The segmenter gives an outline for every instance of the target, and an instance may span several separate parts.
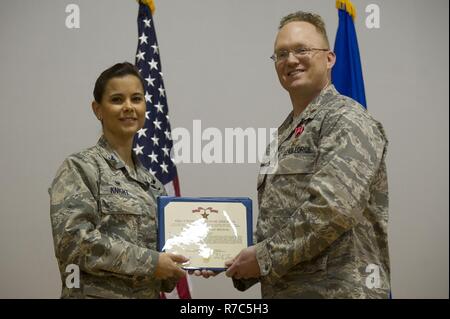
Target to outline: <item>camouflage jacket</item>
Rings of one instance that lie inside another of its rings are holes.
[[[68,157],[59,169],[49,191],[51,207],[50,212],[55,252],[62,280],[62,298],[158,298],[160,290],[169,291],[173,289],[175,282],[163,282],[153,277],[159,254],[156,250],[156,232],[157,228],[156,209],[156,197],[165,194],[164,186],[149,173],[135,157],[136,171],[130,170],[108,144],[105,138],[101,137],[96,146]],[[65,268],[71,264],[78,266],[80,271],[79,288],[67,285],[66,280],[69,274]]]
[[[292,118],[292,112],[278,130],[278,164],[273,172],[261,170],[258,180],[258,192],[259,212],[256,234],[257,259],[262,273],[260,279],[263,298],[387,298],[390,290],[390,272],[387,235],[388,211],[388,189],[385,160],[388,142],[381,124],[376,121],[355,101],[339,94],[332,85],[322,91],[297,118]],[[235,281],[235,286],[242,291],[247,288],[257,280]]]

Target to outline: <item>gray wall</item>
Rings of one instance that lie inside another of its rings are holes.
[[[0,194],[0,298],[59,298],[59,276],[54,256],[49,217],[48,187],[58,167],[67,155],[94,144],[101,131],[90,109],[93,84],[100,71],[116,62],[134,59],[137,37],[136,21],[137,5],[134,0],[12,1],[0,0],[0,100],[2,114],[0,118],[1,164]],[[448,74],[448,0],[423,1],[419,0],[376,1],[354,0],[358,10],[357,29],[365,79],[369,111],[384,124],[390,140],[388,159],[390,190],[390,222],[389,226],[393,295],[398,298],[448,298]],[[281,88],[269,59],[278,22],[283,15],[299,9],[319,12],[327,22],[330,40],[333,44],[337,26],[337,14],[333,1],[251,0],[195,0],[156,0],[157,9],[155,18],[173,127],[191,128],[193,119],[201,119],[203,127],[216,127],[222,130],[227,127],[277,127],[290,110],[289,98]],[[179,169],[183,195],[193,196],[250,196],[256,205],[256,186],[257,164],[182,164]],[[194,278],[192,284],[195,298],[260,298],[258,285],[245,293],[236,292],[228,279],[221,275],[212,279]],[[79,4],[81,11],[81,29],[70,30],[65,27],[65,6],[70,3]],[[365,28],[365,7],[373,2],[381,8],[381,29]]]

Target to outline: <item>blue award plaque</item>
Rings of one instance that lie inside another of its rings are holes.
[[[225,270],[225,261],[232,259],[243,249],[252,245],[252,202],[250,198],[206,197],[177,197],[163,196],[158,198],[158,250],[183,255],[191,260],[183,265],[183,269],[204,269],[216,271]]]

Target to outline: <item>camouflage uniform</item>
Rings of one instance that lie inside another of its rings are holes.
[[[156,248],[156,197],[165,194],[164,186],[150,174],[134,156],[137,171],[131,171],[111,148],[102,136],[96,146],[68,157],[60,167],[49,191],[51,203],[50,211],[55,251],[62,279],[62,298],[158,298],[160,290],[171,291],[177,283],[155,280],[154,274],[158,259]],[[68,264],[76,264],[80,270],[80,288],[67,288],[66,279],[70,273],[65,273]]]
[[[390,270],[387,237],[388,209],[388,190],[385,160],[388,142],[381,124],[376,121],[355,101],[339,94],[332,85],[324,89],[297,118],[292,118],[292,112],[278,130],[278,165],[273,174],[260,174],[258,180],[259,213],[256,234],[256,254],[262,275],[260,279],[263,298],[387,298],[390,290]],[[234,280],[235,287],[243,291],[259,280]],[[379,272],[379,281],[373,280]]]

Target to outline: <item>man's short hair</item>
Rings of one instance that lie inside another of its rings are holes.
[[[309,12],[299,11],[298,12],[292,13],[282,18],[279,26],[279,30],[287,24],[291,22],[307,22],[315,26],[317,31],[321,34],[324,39],[328,49],[329,47],[329,41],[327,36],[325,23],[320,15]]]

